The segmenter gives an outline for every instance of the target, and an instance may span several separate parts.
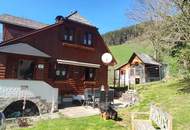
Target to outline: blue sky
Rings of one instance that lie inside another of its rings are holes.
[[[75,11],[75,10],[79,11],[81,15],[85,17],[92,23],[99,28],[100,33],[104,33],[107,32],[134,24],[134,21],[131,20],[127,18],[126,14],[126,10],[132,8],[134,0],[0,0],[0,14],[6,13],[31,19],[50,24],[54,23],[54,19],[57,15],[61,15],[65,16],[69,14],[71,11]]]

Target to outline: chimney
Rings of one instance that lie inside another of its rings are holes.
[[[56,15],[55,22],[56,23],[58,23],[63,22],[64,18],[63,16],[59,15],[57,17]]]

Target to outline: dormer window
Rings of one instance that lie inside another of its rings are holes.
[[[84,35],[83,43],[84,45],[91,46],[92,44],[92,33],[88,32],[87,31]]]
[[[73,29],[65,28],[64,31],[64,41],[74,41],[74,33]]]

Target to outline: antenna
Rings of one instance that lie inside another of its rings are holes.
[[[78,13],[78,11],[74,11],[74,13],[72,10],[71,14],[66,17],[66,19],[67,19],[73,15],[77,13]]]

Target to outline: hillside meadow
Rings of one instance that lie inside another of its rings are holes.
[[[171,79],[168,81],[163,81],[151,83],[148,83],[143,85],[139,85],[136,87],[138,92],[139,92],[140,102],[134,106],[129,108],[120,110],[120,114],[124,120],[124,121],[128,126],[132,125],[130,123],[130,113],[138,111],[143,112],[148,112],[150,108],[150,104],[153,103],[157,105],[165,111],[171,114],[173,118],[173,130],[190,130],[190,113],[189,115],[190,109],[190,85],[189,81],[184,80],[180,79]]]
[[[151,103],[154,103],[165,111],[171,114],[173,119],[173,130],[190,130],[190,113],[189,115],[190,109],[190,85],[189,81],[184,80],[180,79],[171,79],[167,81],[163,81],[148,83],[141,85],[136,86],[141,101],[134,106],[127,108],[120,109],[118,110],[119,114],[119,117],[122,118],[122,121],[104,120],[98,115],[96,116],[85,117],[79,118],[69,118],[63,117],[58,119],[50,120],[43,120],[35,124],[31,128],[27,128],[19,129],[20,130],[77,130],[125,130],[131,130],[131,113],[134,112],[148,112],[150,107],[149,107]]]

